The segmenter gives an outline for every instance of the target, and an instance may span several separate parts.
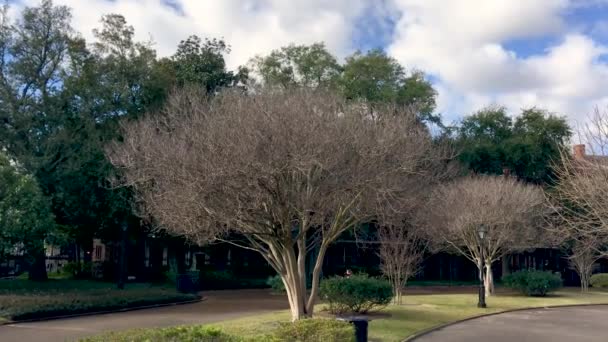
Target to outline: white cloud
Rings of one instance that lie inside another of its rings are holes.
[[[54,0],[73,8],[74,26],[88,39],[92,39],[91,29],[99,26],[100,15],[107,13],[122,13],[135,28],[138,40],[154,39],[159,54],[165,56],[173,53],[179,41],[192,34],[208,37],[223,37],[233,48],[227,59],[230,68],[247,62],[250,57],[293,42],[302,44],[324,41],[332,52],[342,58],[357,48],[353,43],[361,32],[387,32],[386,26],[391,20],[396,23],[387,51],[407,67],[419,68],[433,75],[439,92],[438,109],[451,118],[467,113],[489,104],[505,104],[514,114],[524,107],[535,105],[566,115],[573,119],[584,117],[597,104],[607,102],[603,91],[608,88],[608,66],[603,58],[608,48],[593,40],[580,26],[565,22],[565,14],[585,6],[605,6],[608,1],[602,0],[381,0],[172,0],[181,10],[176,10],[161,0]],[[543,41],[549,35],[553,44],[532,56],[519,54],[508,48],[513,41]],[[591,35],[606,31],[606,23],[589,23]],[[39,0],[20,0],[28,4],[38,4]],[[376,22],[376,27],[358,27]],[[372,42],[364,42],[369,46],[377,46]]]
[[[576,32],[564,22],[563,13],[582,3],[563,0],[539,0],[487,1],[395,0],[403,15],[397,24],[393,41],[388,51],[406,66],[420,68],[435,75],[439,81],[439,110],[467,114],[482,106],[496,103],[506,105],[513,114],[523,108],[536,105],[569,116],[572,120],[584,117],[597,102],[603,101],[603,93],[608,86],[608,68],[599,58],[608,51],[606,47],[594,42],[592,38]],[[505,47],[508,42],[519,39],[542,38],[546,36],[561,37],[556,45],[539,54],[531,56],[521,56]],[[597,5],[597,2],[589,2],[585,5]]]
[[[312,0],[172,0],[181,10],[176,10],[161,0],[54,0],[58,4],[65,4],[73,9],[74,27],[88,39],[92,39],[91,29],[99,26],[99,19],[102,14],[113,13],[123,14],[129,23],[134,26],[137,40],[146,40],[152,37],[156,44],[156,48],[160,56],[172,55],[178,42],[193,34],[205,37],[223,37],[232,47],[232,52],[227,58],[228,66],[233,68],[248,61],[252,56],[292,43],[309,43],[324,41],[331,50],[340,56],[344,56],[355,48],[350,44],[357,17],[363,15],[370,4],[367,0],[338,0],[334,1]],[[37,4],[39,0],[23,0],[29,4]]]

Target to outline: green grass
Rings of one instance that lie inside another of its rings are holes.
[[[373,341],[381,341],[386,342],[399,341],[420,331],[442,324],[486,313],[490,313],[519,308],[579,304],[595,304],[608,303],[608,292],[598,292],[594,291],[587,294],[582,294],[576,290],[567,289],[546,297],[526,297],[518,295],[498,295],[487,299],[488,309],[477,309],[477,294],[450,294],[420,295],[404,296],[404,305],[391,305],[384,309],[370,322],[369,338]],[[278,311],[276,312],[217,323],[213,325],[228,333],[235,335],[255,337],[263,336],[278,327],[279,323],[289,321],[290,315],[288,311]],[[318,306],[317,315],[328,315],[321,311],[323,306]]]
[[[70,314],[126,308],[136,306],[171,302],[194,299],[196,295],[178,293],[173,287],[157,286],[146,284],[128,284],[124,290],[118,290],[113,283],[79,280],[64,280],[52,279],[45,282],[36,282],[20,279],[0,280],[0,321],[17,320],[48,317]]]

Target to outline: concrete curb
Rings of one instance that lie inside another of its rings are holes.
[[[199,298],[192,300],[181,301],[175,302],[155,304],[140,306],[130,307],[112,310],[94,311],[90,312],[86,312],[75,314],[56,316],[44,317],[13,321],[0,322],[0,326],[24,323],[28,323],[46,321],[62,319],[82,317],[88,316],[109,314],[133,311],[148,309],[165,307],[198,303],[207,299],[206,297],[199,297]]]
[[[592,304],[568,304],[551,306],[547,306],[531,307],[511,309],[484,314],[477,315],[469,317],[455,321],[449,322],[442,324],[426,329],[419,331],[401,341],[403,342],[409,342],[414,341],[419,338],[441,329],[454,325],[480,318],[498,315],[500,314],[524,311],[539,310],[543,310],[557,308],[577,307],[600,306],[608,306],[608,303],[596,303]]]

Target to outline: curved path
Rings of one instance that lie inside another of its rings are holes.
[[[505,342],[509,341],[528,342],[608,342],[608,305],[601,306],[584,306],[526,310],[500,314],[478,318],[448,326],[413,340],[416,342],[457,342],[464,341]]]
[[[288,303],[284,296],[269,294],[268,290],[240,290],[236,291],[216,291],[203,293],[207,300],[197,303],[180,305],[110,314],[106,314],[28,323],[18,323],[0,326],[0,342],[26,342],[35,341],[56,342],[70,341],[104,332],[139,328],[162,327],[186,324],[209,323],[288,308]]]

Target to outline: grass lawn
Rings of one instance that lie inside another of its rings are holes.
[[[130,307],[150,304],[171,302],[183,300],[195,299],[196,295],[178,293],[172,286],[155,286],[147,284],[127,284],[125,290],[117,290],[115,284],[111,283],[82,280],[52,279],[45,282],[35,282],[19,279],[0,280],[0,321],[47,317],[53,316]]]
[[[404,304],[399,306],[393,305],[389,306],[380,312],[377,318],[370,322],[369,331],[370,341],[401,341],[405,338],[417,332],[445,323],[485,313],[496,312],[518,308],[575,304],[591,304],[608,303],[608,292],[591,292],[587,294],[582,294],[576,289],[566,289],[547,297],[527,297],[516,295],[498,295],[487,299],[488,309],[477,309],[477,294],[455,294],[413,295],[404,297]],[[262,335],[275,327],[278,321],[288,321],[290,316],[287,311],[279,312],[223,322],[215,325],[230,333],[247,336]]]

